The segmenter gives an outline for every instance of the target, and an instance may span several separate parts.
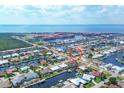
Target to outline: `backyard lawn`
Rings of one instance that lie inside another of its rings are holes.
[[[90,88],[94,86],[95,85],[91,82],[90,82],[86,84],[85,83],[84,88]]]
[[[101,77],[96,77],[95,80],[96,83],[100,83],[102,81]]]

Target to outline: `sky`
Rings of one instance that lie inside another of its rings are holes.
[[[47,6],[39,5],[0,5],[0,25],[4,25],[5,24],[9,25],[13,24],[17,25],[19,24],[26,25],[24,24],[31,25],[35,24],[48,25],[64,25],[69,24],[69,25],[94,24],[124,24],[124,14],[123,9],[124,11],[124,6],[117,5],[113,6],[115,5],[102,6],[104,5],[69,5],[45,5]]]

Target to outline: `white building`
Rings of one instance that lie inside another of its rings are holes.
[[[95,76],[87,74],[84,74],[82,77],[82,79],[89,81],[95,78]]]
[[[80,78],[74,78],[76,79],[71,79],[70,82],[71,82],[77,86],[79,86],[81,84],[86,84],[87,82],[87,81]]]
[[[0,60],[0,65],[10,62],[7,60]]]
[[[55,71],[60,70],[60,67],[58,66],[52,66],[54,67],[49,67],[50,70]]]

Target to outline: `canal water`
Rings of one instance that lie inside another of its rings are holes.
[[[60,80],[66,81],[67,79],[76,77],[76,71],[69,72],[67,71],[63,73],[52,78],[47,79],[46,81],[41,83],[41,82],[30,86],[26,88],[49,88],[57,84],[57,82],[58,84]]]
[[[124,67],[124,64],[117,61],[116,59],[118,58],[118,59],[124,56],[124,52],[122,53],[120,53],[109,56],[107,58],[103,59],[103,62],[107,63],[111,63],[112,64],[120,67]]]

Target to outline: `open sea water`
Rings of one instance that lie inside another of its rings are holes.
[[[28,33],[35,32],[39,33],[48,32],[101,32],[105,33],[103,32],[107,33],[105,32],[114,33],[124,33],[124,25],[0,25],[0,33],[13,32],[22,33],[24,32]]]

